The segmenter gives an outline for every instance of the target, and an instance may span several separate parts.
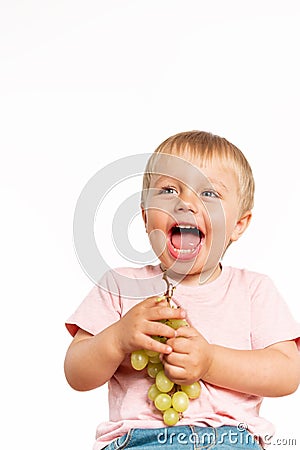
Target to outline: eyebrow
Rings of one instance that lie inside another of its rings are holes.
[[[225,184],[220,180],[208,177],[205,177],[212,186],[216,186],[216,185],[220,187],[227,192],[229,191],[229,190]],[[164,179],[170,180],[181,181],[181,180],[167,174],[159,174],[161,175],[156,174],[156,179],[154,183],[155,184],[165,180]]]
[[[171,181],[173,180],[177,181],[181,181],[181,180],[174,177],[170,176],[166,174],[154,174],[153,180],[154,178],[154,184],[160,183],[166,179]]]
[[[213,185],[217,185],[224,189],[226,191],[228,191],[228,189],[226,185],[220,180],[215,179],[207,177],[208,181]]]

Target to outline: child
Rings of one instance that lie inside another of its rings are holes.
[[[295,322],[272,282],[267,276],[245,270],[222,266],[221,259],[229,245],[240,238],[249,224],[253,206],[254,184],[251,168],[240,150],[223,138],[205,132],[194,131],[177,134],[164,141],[150,158],[144,175],[142,199],[142,214],[152,247],[160,261],[160,265],[110,270],[92,290],[65,325],[74,337],[66,355],[64,372],[69,383],[75,390],[86,391],[109,382],[109,421],[98,426],[94,449],[143,448],[151,449],[163,445],[166,450],[205,448],[225,450],[230,449],[259,449],[269,443],[274,430],[271,424],[258,415],[263,397],[286,396],[297,389],[300,379],[300,325]],[[176,384],[187,385],[199,380],[202,388],[200,397],[190,401],[189,406],[176,426],[168,427],[163,423],[161,414],[147,397],[147,392],[153,381],[145,371],[135,371],[130,364],[130,354],[139,348],[159,352],[166,376]],[[164,291],[164,273],[175,288],[173,301],[179,308],[170,308],[166,300],[156,301]],[[190,326],[182,326],[176,330],[163,323],[163,319],[185,319]],[[154,340],[151,336],[164,336],[166,341]]]

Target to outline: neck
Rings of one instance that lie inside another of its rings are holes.
[[[161,270],[165,271],[168,277],[178,284],[189,286],[197,286],[207,284],[213,281],[220,276],[222,270],[222,266],[219,262],[218,265],[212,269],[203,271],[199,273],[193,274],[189,274],[185,275],[174,272],[172,269],[164,269],[160,264]]]

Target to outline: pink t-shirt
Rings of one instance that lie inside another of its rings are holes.
[[[186,310],[188,321],[211,343],[242,350],[261,349],[281,341],[296,340],[300,352],[300,325],[292,317],[287,306],[269,278],[261,274],[224,266],[221,275],[211,283],[194,287],[178,285],[174,292],[174,302]],[[72,335],[80,328],[94,335],[115,322],[137,303],[149,296],[163,294],[166,284],[162,280],[162,273],[159,266],[146,266],[141,268],[125,268],[108,271],[99,284],[93,288],[76,311],[65,324]],[[154,380],[147,375],[146,371],[138,372],[132,369],[129,354],[119,367],[109,382],[109,421],[98,425],[94,450],[99,450],[132,428],[153,428],[164,427],[161,415],[147,398],[147,390]],[[212,426],[247,424],[249,431],[263,440],[266,435],[269,439],[274,433],[273,425],[259,415],[262,397],[236,392],[201,382],[202,390],[200,398],[190,401],[189,407],[179,425]]]

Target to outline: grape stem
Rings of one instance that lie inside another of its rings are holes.
[[[163,277],[162,277],[165,282],[166,282],[167,286],[166,290],[164,294],[168,302],[169,304],[172,298],[175,287],[174,286],[169,280],[167,276],[166,270],[164,270]]]
[[[169,280],[167,276],[166,270],[164,270],[163,277],[162,277],[165,282],[166,282],[167,286],[166,290],[164,294],[164,298],[165,296],[169,304],[172,298],[175,287]],[[174,384],[173,390],[172,388],[173,393],[176,392],[180,391],[180,386],[176,384]],[[182,415],[184,414],[180,413],[181,418],[184,416]]]

